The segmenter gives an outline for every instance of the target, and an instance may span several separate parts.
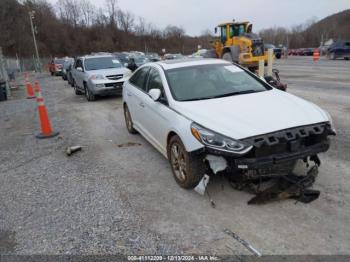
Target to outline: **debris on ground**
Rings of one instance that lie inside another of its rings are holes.
[[[133,142],[127,142],[127,143],[116,145],[119,147],[128,147],[137,146],[141,146],[142,144],[141,143]]]
[[[206,190],[206,188],[209,182],[210,177],[206,174],[205,174],[198,184],[194,189],[195,191],[201,195],[204,195]]]
[[[82,147],[80,146],[70,146],[72,147],[68,147],[66,151],[67,156],[70,156],[75,153],[82,150]]]
[[[255,249],[252,245],[240,237],[235,233],[230,230],[226,229],[223,232],[232,237],[245,247],[252,253],[256,256],[261,257],[262,255],[259,251]]]
[[[207,188],[208,182],[209,184],[210,176],[206,174],[205,174],[198,184],[194,189],[195,191],[201,195],[204,195],[206,193],[210,202],[211,206],[214,208],[217,206],[211,197]]]

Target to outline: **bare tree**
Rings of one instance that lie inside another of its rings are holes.
[[[147,32],[146,28],[147,26],[145,19],[142,17],[138,17],[138,22],[135,26],[135,34],[139,36],[144,36]]]
[[[107,10],[110,22],[111,25],[117,26],[117,21],[118,9],[119,11],[117,0],[105,0],[106,6],[107,6]]]
[[[133,14],[132,13],[128,11],[124,12],[122,10],[118,10],[118,20],[120,28],[126,33],[129,33],[133,31],[134,26],[134,22],[135,18]]]
[[[93,20],[94,14],[95,14],[94,7],[89,0],[80,0],[80,4],[83,20],[84,25],[89,26],[90,26]]]
[[[81,14],[80,3],[77,1],[79,0],[59,0],[57,3],[57,4],[61,18],[62,19],[67,23],[71,23],[72,24],[76,27],[78,25],[80,18]]]

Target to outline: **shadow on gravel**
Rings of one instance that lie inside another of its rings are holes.
[[[14,251],[15,247],[17,244],[15,240],[15,233],[14,231],[0,230],[0,254],[2,254],[12,252]]]

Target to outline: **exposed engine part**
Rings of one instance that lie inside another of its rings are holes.
[[[288,173],[279,173],[267,175],[262,174],[258,171],[253,174],[251,170],[244,171],[234,176],[228,176],[229,182],[235,189],[248,191],[248,192],[257,195],[247,202],[250,204],[263,204],[272,201],[291,198],[304,203],[310,203],[319,197],[321,191],[309,189],[314,183],[318,174],[318,166],[320,165],[320,161],[317,155],[299,161],[304,163],[304,168],[299,167]],[[309,161],[315,162],[314,164],[310,169]],[[267,187],[266,186],[267,183],[271,183]],[[298,171],[298,174],[294,173]],[[265,189],[261,188],[265,186]]]
[[[320,194],[320,191],[307,189],[314,183],[318,173],[318,166],[314,165],[309,171],[306,176],[299,176],[294,174],[290,174],[279,178],[274,185],[258,193],[255,197],[248,201],[248,204],[261,204],[265,203],[269,201],[285,199],[291,198],[304,203],[309,203],[318,198]]]

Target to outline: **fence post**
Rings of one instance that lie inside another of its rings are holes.
[[[1,46],[0,48],[0,73],[2,77],[6,83],[6,90],[7,96],[10,96],[11,94],[10,86],[9,85],[7,72],[5,66],[5,61],[3,57],[2,48]]]

